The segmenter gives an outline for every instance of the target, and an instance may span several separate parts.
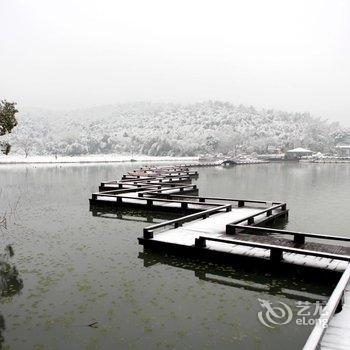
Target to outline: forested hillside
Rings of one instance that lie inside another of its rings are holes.
[[[248,152],[265,152],[274,148],[287,149],[300,146],[327,153],[342,136],[342,132],[338,123],[330,123],[311,116],[307,113],[293,113],[271,110],[257,110],[252,107],[210,101],[193,104],[162,104],[140,103],[106,106],[66,112],[52,112],[40,110],[19,111],[19,124],[10,137],[12,152],[30,154],[51,154],[74,155],[106,153],[181,156],[193,156],[208,153]]]

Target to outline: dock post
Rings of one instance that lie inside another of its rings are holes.
[[[204,237],[198,237],[200,238],[195,238],[195,247],[201,248],[205,248],[206,246],[206,242]]]
[[[201,198],[200,196],[199,201],[199,202],[204,203],[205,202],[205,198]]]
[[[145,239],[149,239],[153,238],[153,231],[150,231],[145,228],[143,231],[143,238]]]
[[[153,205],[153,200],[149,199],[147,199],[147,206],[150,207]]]
[[[243,207],[244,205],[244,201],[240,201],[242,200],[238,201],[238,207]]]
[[[273,262],[277,263],[282,261],[283,259],[283,251],[281,249],[275,248],[271,248],[270,251],[270,260]]]
[[[294,235],[294,243],[299,244],[305,244],[305,236],[303,235]]]
[[[252,217],[248,218],[247,222],[248,220],[248,225],[250,225],[254,224],[254,217]]]
[[[342,311],[344,302],[344,292],[343,292],[338,304],[336,308],[335,313],[338,313]]]
[[[226,234],[229,235],[235,235],[236,233],[236,228],[232,225],[228,224],[227,226],[226,224]]]
[[[185,210],[188,209],[188,203],[186,202],[182,202],[181,205],[181,209]]]

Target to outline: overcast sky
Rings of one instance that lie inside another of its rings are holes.
[[[291,111],[309,111],[313,114],[350,125],[350,0],[260,0],[252,1],[160,0],[122,1],[110,0],[0,0],[0,97],[18,101],[19,106],[31,106],[55,109],[68,109],[132,101],[154,101],[189,102],[212,99]]]

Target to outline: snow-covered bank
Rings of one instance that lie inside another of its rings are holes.
[[[299,160],[304,163],[350,163],[350,158],[332,157],[324,157],[320,158],[316,158],[312,159],[312,158],[303,159]]]
[[[168,157],[164,156],[160,157],[140,155],[136,156],[107,154],[102,154],[100,155],[72,156],[30,156],[26,157],[17,155],[0,156],[0,165],[3,164],[52,164],[56,163],[60,164],[79,163],[108,163],[131,162],[152,162],[179,161],[181,162],[198,161],[198,157]]]

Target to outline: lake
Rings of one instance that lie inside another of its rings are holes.
[[[282,302],[290,307],[294,314],[299,310],[296,302],[324,300],[330,295],[333,286],[325,280],[323,284],[316,284],[299,276],[283,277],[249,268],[237,268],[193,259],[159,255],[144,251],[137,241],[148,222],[163,220],[168,217],[135,216],[129,211],[120,216],[112,213],[94,216],[90,210],[88,200],[103,180],[119,179],[124,172],[139,167],[139,163],[79,165],[0,165],[0,215],[6,213],[7,227],[0,230],[1,244],[0,283],[0,348],[22,349],[214,349],[300,349],[305,342],[313,326],[299,326],[292,322],[271,329],[259,322],[257,315],[262,308],[258,299],[267,300],[276,304]],[[290,229],[332,234],[349,235],[350,181],[350,168],[348,164],[277,163],[221,168],[200,168],[197,182],[200,195],[286,201],[290,210],[289,220],[283,225]]]

